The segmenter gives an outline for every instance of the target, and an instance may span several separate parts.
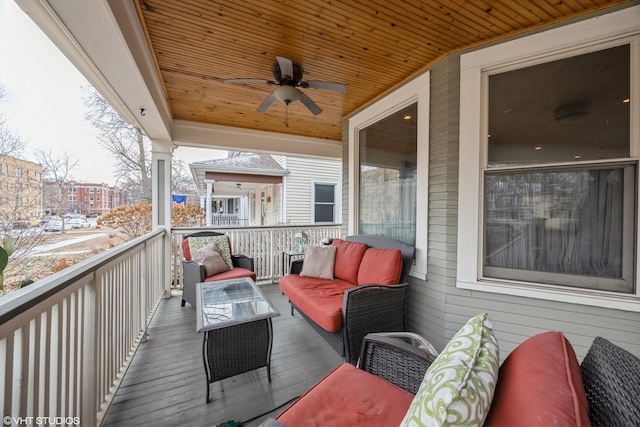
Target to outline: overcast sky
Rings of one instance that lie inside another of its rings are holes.
[[[88,84],[86,80],[42,32],[12,0],[0,0],[0,85],[4,86],[5,98],[0,104],[0,111],[5,112],[8,126],[27,141],[26,158],[33,161],[33,153],[36,148],[47,150],[51,149],[54,154],[60,155],[65,151],[80,162],[71,174],[78,181],[115,184],[113,169],[114,160],[106,150],[100,146],[96,137],[97,133],[84,119],[86,109],[82,101],[82,87]],[[187,162],[219,157],[226,152],[181,148],[179,156]]]

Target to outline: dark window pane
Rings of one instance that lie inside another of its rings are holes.
[[[335,195],[335,185],[329,185],[315,184],[315,201],[318,203],[333,203]]]
[[[334,204],[315,204],[315,223],[334,223]]]
[[[496,74],[489,76],[488,167],[496,167],[508,165],[535,164],[629,157],[630,117],[630,47],[629,44]]]
[[[584,277],[620,279],[626,283],[621,285],[627,293],[631,291],[632,272],[626,272],[625,265],[632,265],[633,247],[624,244],[624,227],[629,227],[628,233],[636,234],[626,218],[633,218],[633,203],[625,198],[636,192],[631,178],[635,173],[635,167],[627,165],[616,168],[600,169],[577,169],[562,171],[536,171],[486,174],[485,179],[485,247],[484,258],[485,274],[490,277],[529,280],[536,276],[539,281],[557,284],[585,286]],[[553,272],[553,276],[544,275]]]

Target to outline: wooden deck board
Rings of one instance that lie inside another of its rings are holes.
[[[228,420],[245,421],[271,410],[303,393],[340,363],[342,359],[299,315],[291,316],[288,301],[280,292],[277,285],[266,285],[261,288],[282,315],[273,319],[274,340],[271,363],[272,382],[268,383],[266,367],[210,384],[211,403],[205,404],[206,382],[202,357],[202,334],[195,333],[195,310],[188,305],[180,307],[181,299],[178,295],[162,301],[149,327],[147,341],[141,344],[103,421],[102,426],[196,426],[210,427]],[[256,426],[268,416],[276,416],[284,409],[280,409],[245,425]]]

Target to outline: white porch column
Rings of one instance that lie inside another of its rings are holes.
[[[212,183],[207,181],[206,186],[206,204],[205,208],[206,218],[206,223],[205,221],[206,226],[211,226],[212,224],[212,216],[211,218],[212,213],[211,209],[212,199]]]
[[[171,196],[171,141],[156,141],[152,140],[152,218],[153,230],[159,227],[165,229],[166,235],[164,241],[164,247],[162,264],[164,265],[163,281],[165,292],[165,298],[171,297],[171,207],[172,203]]]

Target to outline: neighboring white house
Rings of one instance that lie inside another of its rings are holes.
[[[336,224],[341,222],[341,183],[342,163],[338,160],[282,156],[274,155],[230,152],[227,158],[196,162],[189,165],[201,198],[201,206],[207,211],[208,225],[237,226],[261,226],[285,224]]]

